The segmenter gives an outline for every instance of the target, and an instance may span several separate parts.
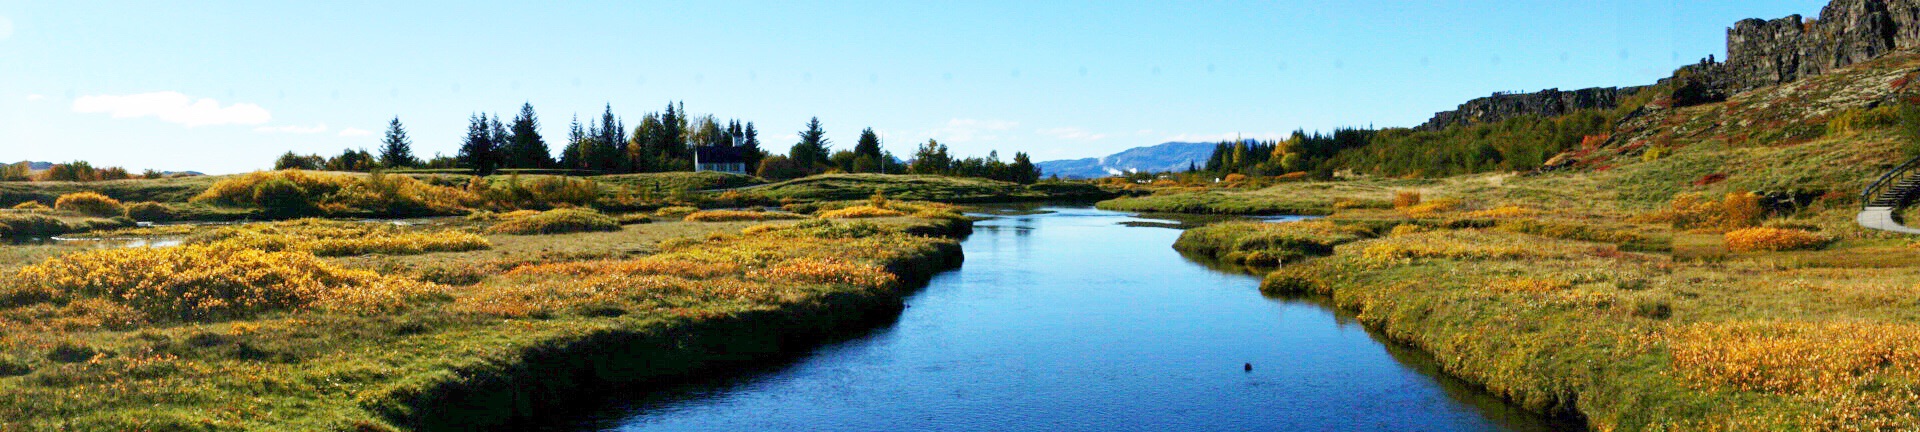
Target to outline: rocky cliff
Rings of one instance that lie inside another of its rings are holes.
[[[1811,20],[1795,15],[1773,20],[1750,19],[1741,21],[1728,29],[1727,51],[1729,56],[1723,66],[1692,66],[1695,72],[1710,71],[1718,75],[1694,75],[1720,85],[1722,91],[1706,94],[1731,95],[1763,87],[1791,82],[1883,56],[1893,51],[1920,46],[1920,0],[1834,0],[1822,9],[1819,19]]]
[[[1558,116],[1582,109],[1607,109],[1616,107],[1622,99],[1632,95],[1645,87],[1629,87],[1625,88],[1603,87],[1566,91],[1551,89],[1533,93],[1496,93],[1491,96],[1472,100],[1459,106],[1457,110],[1438,113],[1430,120],[1414,129],[1425,131],[1439,130],[1454,126],[1496,122],[1523,115],[1536,115],[1545,117]]]

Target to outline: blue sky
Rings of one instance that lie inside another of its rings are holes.
[[[421,155],[455,152],[468,115],[476,111],[511,113],[526,101],[538,109],[549,144],[559,148],[573,114],[596,118],[606,103],[629,122],[676,99],[693,112],[754,121],[771,147],[783,152],[809,117],[819,116],[838,147],[850,146],[864,126],[883,133],[888,150],[903,156],[930,137],[964,154],[1027,151],[1038,160],[1090,157],[1163,141],[1256,137],[1350,125],[1410,126],[1466,100],[1498,91],[1647,84],[1707,55],[1724,56],[1724,29],[1740,18],[1816,14],[1825,1],[1455,1],[1067,2],[1063,1],[873,2],[360,2],[125,2],[0,0],[0,160],[92,161],[103,165],[226,173],[268,168],[281,152],[336,154],[345,148],[374,148],[389,117],[400,116]]]

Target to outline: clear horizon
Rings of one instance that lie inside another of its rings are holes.
[[[388,118],[401,117],[420,156],[455,153],[469,115],[480,110],[510,118],[524,101],[537,108],[549,147],[560,148],[572,117],[597,118],[606,103],[632,127],[642,115],[681,100],[690,111],[755,122],[769,151],[784,152],[808,118],[819,116],[836,148],[850,148],[861,128],[872,127],[885,137],[887,150],[904,157],[930,137],[965,155],[1027,151],[1038,161],[1095,157],[1162,142],[1274,137],[1296,129],[1323,130],[1344,126],[1412,126],[1470,99],[1495,92],[1651,84],[1679,66],[1725,53],[1725,29],[1739,19],[1817,14],[1824,1],[1683,2],[1673,1],[1553,2],[1235,2],[1190,9],[1179,3],[975,3],[932,5],[873,2],[806,5],[730,2],[561,5],[195,2],[185,6],[135,2],[89,3],[0,0],[0,107],[0,161],[89,161],[98,166],[233,174],[267,168],[284,151],[334,155],[347,148],[375,148]]]

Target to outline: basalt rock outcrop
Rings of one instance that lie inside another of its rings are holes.
[[[1438,113],[1430,120],[1414,129],[1424,131],[1433,131],[1455,126],[1497,122],[1511,118],[1526,115],[1549,117],[1562,115],[1584,109],[1610,109],[1618,106],[1621,100],[1634,94],[1645,87],[1601,87],[1567,91],[1552,89],[1531,93],[1496,93],[1491,96],[1472,100],[1459,106],[1457,110]]]
[[[1740,21],[1728,29],[1727,58],[1724,63],[1706,62],[1681,69],[1672,80],[1676,83],[1675,104],[1681,106],[1724,100],[1726,96],[1768,86],[1783,84],[1877,58],[1894,51],[1920,47],[1920,0],[1834,0],[1823,8],[1819,19],[1805,19],[1800,14],[1772,20],[1750,19]]]

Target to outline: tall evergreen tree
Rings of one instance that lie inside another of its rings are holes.
[[[679,166],[681,161],[690,160],[686,147],[687,116],[684,110],[684,102],[677,108],[670,102],[660,120],[663,127],[660,135],[654,143],[660,152],[661,170],[670,170],[675,169]]]
[[[419,161],[413,154],[411,150],[411,141],[397,115],[390,123],[383,140],[379,159],[381,165],[390,168],[400,168],[418,165]]]
[[[498,168],[496,155],[497,151],[490,128],[490,124],[483,112],[472,116],[466,138],[461,147],[457,157],[463,167],[472,169],[481,175],[488,175]]]
[[[587,137],[587,133],[584,127],[579,121],[576,113],[569,128],[568,143],[561,153],[560,164],[565,169],[586,169],[583,164],[584,156],[582,143]]]
[[[746,161],[750,167],[757,167],[762,159],[766,156],[767,152],[762,148],[760,142],[757,137],[757,130],[752,122],[747,122],[744,127],[742,142],[743,151]]]
[[[792,148],[789,155],[792,160],[809,169],[819,166],[828,166],[830,162],[830,142],[824,135],[824,131],[817,117],[813,117],[809,122],[806,129],[800,132],[800,140]]]
[[[852,172],[883,172],[882,152],[878,138],[871,128],[867,128],[862,131],[853,150],[854,159]]]
[[[506,150],[511,140],[511,134],[504,123],[500,119],[496,113],[488,120],[489,138],[492,150],[493,165],[497,168],[513,168],[507,164]]]
[[[624,125],[612,112],[608,103],[598,125],[588,132],[594,137],[593,145],[587,146],[589,155],[586,163],[592,169],[608,172],[622,172],[627,171],[624,155],[621,148],[627,141]]]
[[[515,168],[549,168],[554,164],[549,148],[539,133],[537,117],[530,103],[525,103],[513,121],[509,139],[505,146],[506,165]]]

